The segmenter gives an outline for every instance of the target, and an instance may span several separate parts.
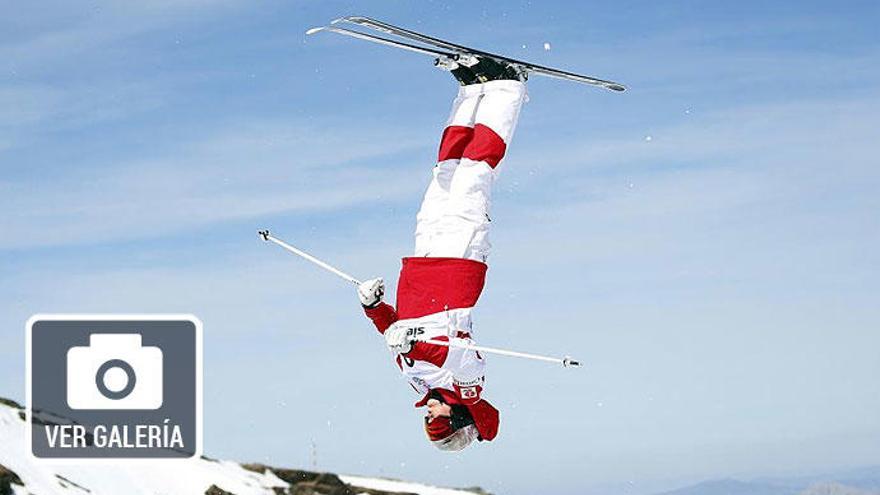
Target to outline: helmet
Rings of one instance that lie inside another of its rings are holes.
[[[424,426],[429,439],[434,446],[441,450],[448,451],[460,451],[467,447],[473,440],[479,437],[479,433],[473,424],[473,420],[465,407],[458,404],[452,404],[452,416],[439,416],[432,418],[426,417]],[[433,398],[442,399],[439,394],[435,394]]]
[[[453,431],[444,438],[436,440],[432,440],[432,444],[440,450],[451,452],[457,452],[464,449],[479,437],[479,433],[473,423]]]
[[[483,441],[490,441],[495,438],[498,428],[498,411],[485,400],[481,400],[473,404],[462,404],[455,392],[439,388],[430,390],[423,399],[416,403],[416,407],[421,407],[426,405],[429,399],[436,399],[450,405],[452,409],[451,417],[442,416],[431,419],[425,418],[424,426],[429,440],[438,449],[446,451],[461,451],[476,439]]]

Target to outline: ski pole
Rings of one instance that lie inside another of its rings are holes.
[[[348,274],[309,254],[271,235],[268,230],[262,230],[257,233],[264,241],[273,242],[286,250],[295,254],[335,274],[341,278],[355,285],[359,285],[360,281]]]
[[[464,344],[456,342],[442,341],[427,339],[415,339],[416,342],[420,342],[447,347],[453,347],[506,356],[516,357],[562,364],[565,367],[580,367],[581,363],[568,356],[561,358],[552,357],[529,353],[501,349],[470,344]]]
[[[417,341],[440,346],[460,348],[493,354],[509,356],[562,364],[565,367],[580,367],[582,363],[569,357],[559,358],[489,347],[428,339],[414,339]],[[335,274],[348,282],[359,285],[360,281],[352,276],[305,252],[271,235],[268,230],[262,230],[257,232],[264,241],[272,242],[293,253]]]

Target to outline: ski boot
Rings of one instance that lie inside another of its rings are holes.
[[[435,60],[435,65],[440,68],[451,72],[461,85],[479,84],[494,80],[516,80],[525,82],[527,78],[527,72],[520,67],[487,57],[480,57],[472,55],[461,55],[455,60],[447,58],[439,58]]]

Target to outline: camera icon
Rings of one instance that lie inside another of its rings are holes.
[[[71,347],[67,353],[67,404],[72,409],[115,410],[157,410],[163,405],[163,352],[157,347],[143,347],[141,334],[90,334],[88,347]]]

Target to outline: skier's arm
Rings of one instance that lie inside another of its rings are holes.
[[[373,322],[380,333],[384,334],[385,330],[398,319],[395,309],[382,301],[385,289],[383,278],[376,278],[362,282],[357,289],[358,296],[362,306],[366,314]]]
[[[409,359],[429,362],[438,367],[442,367],[448,356],[449,348],[424,342],[414,342],[411,350],[406,355]],[[437,337],[436,340],[447,340],[447,337]]]
[[[368,307],[364,307],[364,311],[367,317],[369,317],[376,327],[379,333],[383,334],[392,324],[398,320],[397,314],[394,308],[390,305],[381,301],[377,306],[370,308]]]

